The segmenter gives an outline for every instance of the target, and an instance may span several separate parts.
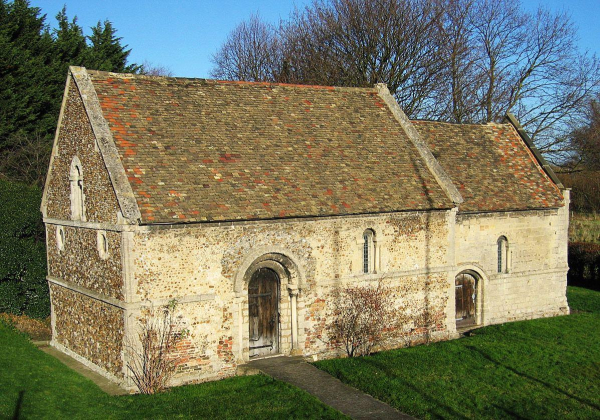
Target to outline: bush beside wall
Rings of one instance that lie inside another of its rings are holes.
[[[40,211],[41,197],[42,193],[39,188],[11,182],[0,180],[0,312],[23,314],[36,318],[46,318],[50,312],[49,292],[46,277],[46,263],[45,234]]]
[[[569,248],[568,255],[569,261],[568,284],[572,286],[579,286],[600,291],[600,245],[592,243],[575,242],[569,244]]]

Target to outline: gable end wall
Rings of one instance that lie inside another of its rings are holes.
[[[71,220],[70,183],[69,178],[71,162],[76,155],[81,162],[83,175],[85,215],[87,221],[102,223],[117,223],[117,213],[119,205],[107,171],[99,151],[96,145],[96,141],[79,92],[72,78],[69,79],[68,96],[65,102],[62,121],[53,156],[46,193],[47,218],[63,220]]]
[[[52,345],[88,364],[91,368],[113,377],[122,377],[123,365],[122,361],[124,326],[124,309],[106,302],[118,302],[124,300],[122,252],[122,235],[120,231],[119,204],[103,159],[101,154],[79,90],[73,78],[69,77],[57,136],[55,142],[42,208],[45,213],[49,286],[51,291],[53,340]],[[83,178],[84,209],[85,221],[71,220],[71,188],[69,179],[72,161],[76,155],[80,159]],[[97,236],[100,228],[107,239],[108,251],[107,256],[100,256]],[[64,231],[64,249],[59,250],[56,237],[58,228]]]

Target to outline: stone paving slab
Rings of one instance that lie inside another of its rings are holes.
[[[90,369],[80,362],[49,345],[49,341],[35,341],[34,344],[41,350],[57,359],[65,365],[85,377],[93,381],[100,388],[105,392],[111,395],[123,395],[130,394],[130,392],[96,372]]]
[[[401,412],[378,400],[362,392],[343,383],[334,377],[304,361],[303,357],[290,357],[282,356],[255,360],[248,363],[250,367],[257,368],[262,372],[278,380],[286,382],[304,390],[311,394],[327,405],[331,406],[346,415],[354,419],[415,419]]]

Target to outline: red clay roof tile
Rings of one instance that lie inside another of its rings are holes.
[[[426,121],[411,121],[427,144],[438,161],[459,189],[464,201],[459,207],[459,211],[468,212],[520,210],[543,208],[555,208],[564,206],[562,195],[557,187],[542,169],[529,149],[511,124],[454,124]]]
[[[388,108],[384,106],[375,89],[323,87],[258,83],[234,83],[203,80],[122,75],[88,71],[106,119],[115,139],[120,156],[145,222],[210,221],[319,216],[449,208],[453,206]],[[151,204],[151,212],[141,204]]]

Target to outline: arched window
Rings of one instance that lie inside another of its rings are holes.
[[[59,251],[60,252],[64,250],[65,241],[65,237],[64,228],[61,226],[57,226],[56,231],[56,239],[57,247]]]
[[[504,236],[500,236],[497,242],[498,266],[498,273],[508,273],[508,239]]]
[[[97,236],[97,244],[99,255],[101,259],[104,259],[108,258],[108,254],[109,252],[107,236],[105,231],[98,231]]]
[[[72,159],[69,181],[70,179],[71,201],[71,216],[73,220],[85,220],[84,202],[83,181],[83,177],[81,164],[77,156]]]
[[[373,230],[367,229],[363,234],[363,273],[371,273],[375,272],[375,246],[374,242],[375,234]]]

